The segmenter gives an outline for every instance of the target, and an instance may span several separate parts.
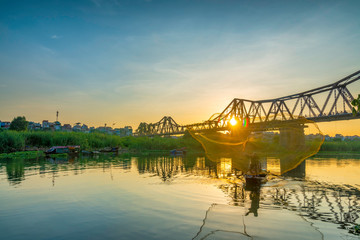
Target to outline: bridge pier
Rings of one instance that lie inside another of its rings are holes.
[[[286,169],[289,161],[291,161],[291,159],[285,158],[280,158],[280,170],[283,176],[289,177],[300,178],[304,178],[306,174],[306,160],[302,161],[297,167],[291,170],[284,173],[283,173]]]
[[[280,145],[285,148],[289,150],[294,150],[305,147],[305,140],[304,125],[294,125],[296,126],[287,127],[283,127],[279,129],[280,131]]]

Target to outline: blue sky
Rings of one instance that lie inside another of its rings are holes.
[[[199,122],[222,110],[233,98],[264,99],[278,97],[317,87],[337,80],[360,69],[360,18],[358,12],[360,1],[184,1],[107,1],[103,0],[75,1],[4,1],[0,0],[0,120],[10,120],[17,115],[25,115],[29,120],[40,121],[44,119],[54,120],[56,111],[60,110],[60,120],[64,123],[81,122],[96,126],[115,123],[119,126],[128,125],[135,127],[142,121],[155,122],[169,114],[179,123]]]

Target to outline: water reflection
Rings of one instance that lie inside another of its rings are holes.
[[[10,183],[14,185],[21,183],[22,180],[24,180],[24,159],[15,159],[11,161],[7,161],[5,164],[6,168],[7,178]]]
[[[70,173],[76,174],[83,174],[92,169],[101,169],[105,172],[109,172],[112,179],[112,171],[119,169],[126,171],[134,169],[141,175],[149,175],[159,177],[161,181],[170,183],[179,177],[192,175],[205,177],[213,179],[224,179],[224,183],[218,187],[232,199],[230,205],[245,208],[241,216],[262,218],[264,213],[260,211],[268,209],[277,210],[286,210],[296,213],[308,221],[313,222],[321,229],[322,223],[331,224],[352,234],[357,235],[352,229],[355,225],[360,224],[359,214],[360,210],[360,198],[359,181],[351,176],[345,176],[351,184],[333,183],[314,178],[313,175],[307,177],[307,172],[321,171],[325,176],[327,172],[335,172],[344,167],[341,159],[310,159],[302,163],[282,176],[271,176],[265,185],[258,182],[245,182],[242,176],[244,168],[230,158],[222,158],[217,162],[213,162],[202,156],[193,155],[172,157],[168,156],[143,156],[129,157],[104,155],[95,157],[53,158],[46,159],[42,158],[28,160],[20,159],[0,160],[0,176],[6,176],[10,185],[16,187],[30,176],[35,175],[46,176],[52,181],[52,185],[56,186],[56,179],[65,176]],[[262,156],[256,166],[262,170],[270,170],[275,173],[282,173],[284,168],[288,169],[287,163],[290,158],[277,158],[273,156],[266,157]],[[360,165],[360,159],[345,159],[351,163],[346,165],[359,169]],[[324,167],[320,171],[319,167]]]

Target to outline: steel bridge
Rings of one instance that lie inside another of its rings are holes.
[[[191,130],[195,132],[214,131],[223,131],[231,129],[230,120],[234,121],[240,125],[246,126],[253,131],[260,131],[272,129],[277,129],[283,126],[294,124],[304,124],[306,119],[315,122],[321,122],[356,119],[354,118],[360,118],[359,114],[355,116],[352,113],[352,107],[351,103],[354,98],[353,94],[349,91],[348,86],[360,79],[360,70],[352,74],[331,84],[303,92],[279,98],[263,100],[251,100],[235,98],[230,103],[222,112],[204,122],[185,125],[181,125],[175,122],[170,116],[166,116],[156,123],[150,123],[141,122],[135,133],[136,136],[156,136],[177,135],[184,134],[186,130]]]

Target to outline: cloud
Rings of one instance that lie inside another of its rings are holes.
[[[51,39],[58,39],[62,37],[57,35],[53,35],[52,34]]]
[[[45,52],[49,54],[52,54],[53,55],[57,53],[53,50],[49,48],[44,46],[40,46],[40,49]]]

